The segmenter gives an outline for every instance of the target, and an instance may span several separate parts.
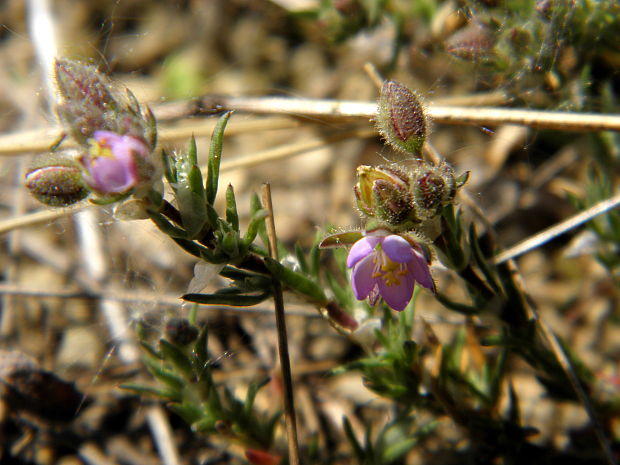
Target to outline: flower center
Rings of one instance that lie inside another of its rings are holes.
[[[395,285],[396,286],[400,285],[400,277],[407,275],[407,270],[405,264],[392,261],[383,251],[379,250],[376,254],[375,261],[375,269],[372,277],[382,279],[388,287]]]
[[[98,141],[91,138],[90,143],[89,153],[93,159],[100,158],[98,157],[114,158],[112,151],[110,147],[107,143],[107,139],[102,139]]]

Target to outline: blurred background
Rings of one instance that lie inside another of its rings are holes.
[[[35,37],[45,25],[36,19],[48,6],[58,55],[93,63],[157,112],[171,102],[189,102],[202,95],[266,96],[373,101],[379,91],[362,67],[369,61],[385,76],[411,87],[428,103],[618,113],[620,16],[616,2],[603,0],[590,10],[589,2],[457,0],[114,0],[5,0],[0,3],[0,350],[0,380],[9,387],[18,382],[10,376],[17,365],[31,363],[58,376],[58,384],[29,380],[24,388],[29,395],[61,406],[70,397],[80,406],[77,418],[58,422],[63,412],[46,412],[37,402],[21,404],[0,397],[0,463],[112,463],[135,464],[166,463],[242,463],[233,448],[224,453],[220,443],[193,434],[179,419],[154,403],[117,389],[122,382],[144,379],[139,348],[132,334],[133,322],[142,318],[156,331],[167,316],[187,312],[177,297],[185,293],[196,263],[146,221],[115,221],[109,208],[94,208],[21,226],[18,221],[41,208],[22,187],[23,177],[40,149],[27,147],[48,137],[56,126],[50,83]],[[618,179],[618,134],[542,131],[502,124],[489,127],[434,124],[429,140],[459,173],[470,170],[469,196],[495,229],[500,247],[507,247],[613,194]],[[265,181],[272,183],[278,237],[287,243],[308,246],[329,225],[341,228],[361,226],[352,195],[355,168],[360,164],[407,163],[385,147],[377,134],[330,143],[328,138],[354,129],[372,129],[373,122],[286,114],[263,116],[240,112],[232,117],[223,155],[224,162],[282,147],[290,152],[301,142],[319,147],[290,157],[225,171],[220,185],[233,184],[243,221],[247,221],[250,195]],[[600,376],[602,389],[617,392],[620,340],[618,303],[620,218],[614,213],[523,256],[518,263],[529,294],[551,325]],[[290,304],[290,337],[303,437],[315,435],[331,463],[352,463],[340,420],[346,415],[356,428],[387,421],[384,401],[364,388],[357,374],[328,377],[326,371],[358,355],[360,349],[329,328],[313,309],[293,300]],[[200,319],[209,322],[212,335],[209,348],[224,380],[243,390],[249,381],[272,372],[275,366],[274,323],[269,307],[243,312],[220,308],[200,309]],[[541,430],[538,441],[562,446],[587,420],[582,408],[548,401],[525,367],[515,366],[512,380],[522,402],[524,422]],[[213,117],[189,116],[162,120],[160,126],[183,135],[163,138],[160,145],[170,151],[186,149],[189,134],[196,133],[200,160],[205,161]],[[444,421],[435,438],[407,458],[407,463],[452,463],[448,452],[463,440],[454,424]],[[423,293],[416,309],[417,316],[431,322],[440,337],[449,337],[464,319]],[[156,424],[170,427],[177,459],[157,449]],[[445,294],[461,297],[452,276],[438,265],[433,274]]]

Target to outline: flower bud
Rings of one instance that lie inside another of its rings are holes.
[[[89,191],[84,184],[80,168],[67,159],[53,158],[45,164],[33,167],[26,175],[25,186],[38,201],[46,205],[54,207],[65,207],[81,201],[89,195]]]
[[[419,157],[427,133],[428,123],[421,100],[416,94],[398,82],[392,81],[385,81],[382,87],[378,104],[379,111],[377,117],[377,124],[379,130],[387,142],[395,149],[407,153],[411,153]]]
[[[96,131],[93,138],[89,140],[90,147],[89,151],[81,156],[79,160],[87,171],[85,180],[89,186],[99,194],[108,196],[122,194],[153,181],[157,172],[157,168],[154,164],[148,148],[144,141],[130,135],[121,135],[108,131]]]
[[[359,180],[355,187],[358,207],[362,213],[393,226],[400,226],[407,221],[418,222],[414,210],[413,197],[409,188],[410,176],[406,173],[394,167],[382,166],[378,167],[360,166],[357,171]]]
[[[165,328],[165,336],[167,340],[176,345],[185,346],[196,340],[199,332],[197,326],[191,325],[187,319],[175,317],[167,321]]]
[[[76,61],[64,59],[58,59],[55,64],[55,79],[60,97],[56,110],[60,120],[66,132],[72,136],[80,145],[86,146],[97,131],[107,131],[122,135],[130,135],[146,142],[150,151],[154,149],[156,138],[155,121],[153,115],[148,108],[142,107],[132,93],[128,90],[126,97],[117,91],[111,82],[93,66]]]
[[[490,30],[488,28],[477,23],[471,23],[456,32],[447,39],[445,45],[446,51],[456,57],[466,60],[477,61],[491,56],[495,42]]]
[[[442,207],[453,200],[456,194],[457,188],[453,170],[448,164],[443,163],[438,166],[433,166],[425,164],[416,171],[412,185],[415,206],[417,214],[424,220],[429,219],[437,215]]]

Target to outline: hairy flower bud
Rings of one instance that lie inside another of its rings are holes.
[[[196,340],[199,332],[197,327],[190,324],[188,320],[184,318],[174,317],[167,321],[165,328],[165,335],[167,340],[176,345],[185,346]]]
[[[361,166],[357,168],[358,182],[354,189],[359,210],[366,215],[393,226],[401,226],[405,223],[418,223],[414,210],[413,198],[410,188],[410,175],[394,167],[388,166],[371,167],[367,166]]]
[[[65,207],[81,201],[88,196],[90,192],[86,187],[83,181],[80,167],[68,159],[64,159],[56,157],[46,160],[44,164],[35,165],[26,175],[25,186],[38,201],[46,205],[54,207]]]
[[[86,146],[97,131],[109,131],[121,135],[129,135],[145,141],[148,145],[149,150],[153,150],[155,145],[156,137],[154,117],[148,108],[142,107],[130,91],[124,96],[116,90],[113,84],[94,66],[67,59],[58,59],[55,64],[55,81],[59,92],[60,100],[56,107],[57,114],[66,132],[70,135],[82,146]]]
[[[425,163],[417,169],[413,178],[412,187],[416,211],[420,218],[425,220],[436,216],[441,208],[453,200],[456,194],[457,186],[453,170],[447,163],[443,163],[438,166],[433,166]]]
[[[385,81],[382,87],[378,104],[377,126],[387,143],[397,150],[419,156],[427,134],[428,122],[420,97],[403,85],[394,81]]]
[[[477,61],[491,56],[495,42],[490,30],[486,27],[477,23],[471,23],[453,34],[446,40],[445,45],[446,51],[452,55],[464,60]]]

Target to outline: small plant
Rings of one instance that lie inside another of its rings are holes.
[[[438,420],[419,419],[426,413],[436,419],[447,417],[464,431],[470,444],[469,460],[477,463],[534,461],[538,453],[548,458],[559,455],[552,445],[542,447],[529,441],[533,432],[521,419],[518,399],[509,377],[510,362],[518,360],[527,364],[552,399],[584,403],[601,422],[593,425],[603,439],[610,436],[612,424],[618,419],[617,399],[596,398],[591,371],[559,341],[560,355],[532,308],[511,263],[494,264],[495,247],[463,214],[456,202],[469,173],[458,176],[446,162],[431,163],[422,159],[422,148],[428,132],[427,120],[417,95],[398,82],[386,81],[381,93],[377,123],[388,145],[413,157],[412,168],[396,165],[359,167],[353,193],[365,222],[362,229],[325,234],[307,253],[299,247],[285,253],[295,260],[279,260],[267,251],[277,247],[266,225],[271,209],[255,195],[251,201],[251,217],[246,230],[241,230],[233,186],[226,186],[224,211],[215,209],[224,130],[232,114],[222,114],[213,133],[205,177],[198,163],[196,144],[192,139],[185,152],[173,154],[156,150],[156,126],[152,113],[129,93],[124,96],[92,66],[60,59],[56,65],[56,79],[62,99],[57,110],[66,132],[77,142],[80,152],[75,159],[56,151],[37,163],[26,177],[26,186],[37,199],[50,206],[68,205],[87,199],[95,203],[115,203],[120,217],[124,204],[133,203],[133,218],[148,218],[177,245],[199,260],[206,277],[219,275],[230,284],[209,293],[190,292],[182,297],[196,306],[190,319],[170,318],[163,335],[153,336],[140,325],[137,332],[144,349],[144,363],[157,384],[125,384],[125,389],[162,399],[199,434],[214,435],[242,447],[247,461],[254,464],[274,464],[286,462],[286,442],[279,428],[281,413],[268,414],[257,409],[254,401],[269,380],[252,383],[244,397],[237,397],[229,387],[214,382],[212,357],[207,350],[208,328],[196,326],[198,305],[252,306],[271,298],[281,303],[281,288],[311,304],[344,336],[360,342],[364,355],[333,371],[333,377],[347,371],[360,372],[367,388],[390,401],[390,420],[375,436],[369,426],[363,441],[356,436],[348,419],[343,426],[358,464],[405,464],[407,453],[433,435]],[[414,327],[415,303],[420,292],[427,292],[449,309],[466,316],[465,322],[450,340],[441,342],[430,324],[422,322],[421,332]],[[466,297],[458,301],[449,298],[432,276],[431,265],[438,262],[453,272]],[[471,318],[479,315],[492,316],[495,323],[483,332],[476,328]],[[308,460],[323,464],[321,453],[311,453],[313,444],[302,444]],[[332,265],[320,256],[322,249],[334,249]],[[167,183],[172,200],[164,198],[163,181]],[[291,463],[300,457],[290,453]]]

